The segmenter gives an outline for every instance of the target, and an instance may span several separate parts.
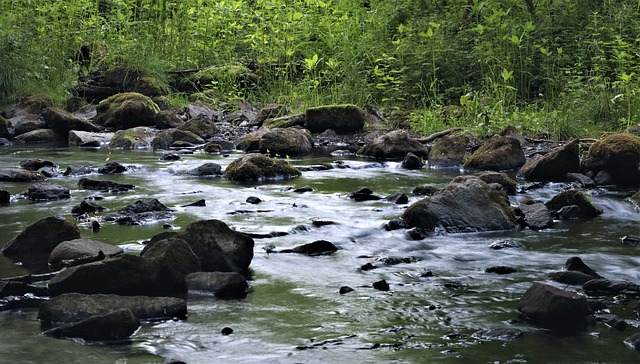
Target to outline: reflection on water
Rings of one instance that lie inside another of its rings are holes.
[[[567,258],[578,255],[603,276],[640,282],[640,247],[621,244],[621,236],[638,234],[638,211],[619,193],[591,190],[591,200],[606,211],[601,217],[587,222],[561,222],[551,229],[540,231],[527,230],[428,237],[420,242],[412,240],[401,230],[386,232],[381,225],[401,215],[406,205],[396,205],[385,201],[355,202],[346,196],[358,187],[369,186],[381,197],[404,191],[413,203],[421,197],[410,194],[416,185],[427,184],[442,187],[461,171],[455,170],[404,171],[392,162],[381,164],[355,158],[342,159],[348,167],[306,172],[298,180],[239,185],[225,180],[174,176],[173,172],[193,168],[207,162],[219,163],[223,168],[240,155],[218,156],[195,154],[174,162],[160,161],[158,153],[145,152],[31,149],[3,149],[0,167],[16,166],[20,160],[37,157],[54,161],[63,169],[70,165],[102,166],[108,160],[136,167],[118,176],[93,175],[89,177],[134,184],[136,188],[124,194],[99,193],[105,199],[97,201],[112,212],[139,199],[156,198],[175,211],[173,219],[130,228],[106,222],[97,234],[86,223],[79,224],[83,237],[123,246],[131,252],[141,250],[143,241],[162,231],[165,223],[178,230],[199,219],[220,219],[239,231],[254,233],[289,232],[286,236],[256,240],[249,297],[239,301],[222,301],[206,297],[189,297],[189,320],[145,324],[126,345],[89,345],[41,336],[34,312],[0,312],[0,351],[4,360],[15,362],[50,362],[135,363],[164,362],[164,357],[194,363],[227,362],[268,363],[361,363],[387,361],[420,363],[441,361],[486,362],[526,361],[531,362],[636,362],[639,354],[625,348],[622,342],[635,328],[622,332],[609,331],[603,325],[591,327],[588,333],[558,337],[517,320],[516,302],[533,281],[544,280],[547,274],[560,269]],[[49,215],[61,215],[71,220],[70,208],[96,191],[77,190],[78,177],[59,176],[48,181],[71,188],[72,200],[35,203],[20,199],[0,208],[0,241],[2,245],[29,224]],[[288,254],[268,254],[264,248],[272,244],[278,250],[322,239],[329,240],[341,249],[332,256],[311,257]],[[473,334],[489,328],[518,328],[525,334],[515,341],[485,341]],[[527,197],[545,201],[565,187],[556,184],[510,198],[513,204]],[[336,165],[337,157],[319,156],[290,162],[299,165]],[[0,259],[0,272],[3,277],[27,273],[5,259]],[[506,238],[522,243],[522,248],[489,249],[489,243]],[[505,275],[485,273],[487,267],[507,265],[517,269],[516,273]],[[627,319],[636,302],[612,306],[611,311]],[[29,184],[3,183],[0,188],[17,194],[27,189]],[[372,283],[385,279],[392,288],[387,293],[372,289]],[[245,202],[248,196],[258,196],[263,202],[257,206]],[[205,207],[182,207],[200,199],[207,201]],[[310,186],[313,192],[295,193],[291,188]],[[331,221],[336,224],[314,227],[314,220]],[[340,296],[341,286],[353,287],[354,291]],[[235,330],[227,337],[220,333],[225,326]],[[359,269],[369,262],[377,269]]]

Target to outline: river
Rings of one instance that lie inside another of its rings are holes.
[[[149,151],[92,150],[18,145],[0,148],[0,168],[15,167],[22,159],[37,158],[51,160],[63,170],[70,165],[101,166],[112,160],[131,167],[129,171],[113,176],[94,174],[88,177],[135,184],[134,190],[121,194],[97,193],[105,198],[97,202],[112,212],[139,199],[155,198],[174,210],[175,219],[131,227],[103,221],[101,230],[95,234],[88,223],[79,223],[82,237],[117,245],[134,254],[143,249],[143,241],[167,229],[180,230],[193,221],[218,218],[238,231],[250,233],[288,232],[286,236],[256,239],[249,296],[241,300],[223,300],[195,295],[188,298],[188,320],[180,321],[146,322],[127,342],[90,344],[41,336],[36,310],[0,312],[0,363],[162,363],[170,359],[193,363],[372,363],[382,362],[417,363],[594,362],[627,363],[640,361],[640,353],[625,346],[623,340],[640,329],[633,311],[638,299],[610,304],[610,311],[627,320],[629,328],[619,332],[599,323],[582,332],[561,334],[539,328],[518,319],[517,302],[534,281],[545,281],[548,273],[560,270],[567,259],[577,255],[604,277],[640,282],[640,247],[621,244],[621,236],[638,235],[639,212],[625,198],[629,193],[594,189],[586,192],[605,213],[593,220],[557,222],[553,228],[540,231],[525,229],[487,233],[436,235],[415,241],[404,230],[384,231],[383,224],[400,216],[407,205],[397,205],[384,200],[357,202],[346,196],[359,187],[368,186],[380,197],[403,191],[413,203],[421,198],[410,193],[416,186],[426,184],[442,187],[462,171],[425,169],[410,171],[399,168],[397,162],[377,163],[352,156],[331,156],[327,151],[288,161],[296,166],[327,165],[350,167],[305,172],[299,179],[242,185],[222,179],[179,176],[174,172],[194,168],[206,162],[216,162],[224,168],[241,154],[210,155],[204,154],[183,155],[180,161],[160,161],[161,154]],[[80,176],[48,178],[48,182],[71,188],[71,200],[38,202],[19,199],[0,207],[0,244],[4,244],[25,227],[43,217],[59,214],[71,221],[70,208],[97,191],[78,190],[77,183]],[[285,249],[322,239],[331,241],[340,249],[332,255],[312,257],[294,254],[269,254],[265,248]],[[567,186],[549,183],[546,187],[509,197],[513,206],[526,197],[546,201]],[[510,340],[488,339],[477,333],[496,328],[521,329],[523,336]],[[27,272],[0,256],[0,276],[11,276]],[[490,249],[491,242],[508,239],[522,244],[522,248]],[[2,182],[0,188],[15,194],[25,191],[30,184]],[[511,266],[518,271],[504,276],[484,271],[491,266]],[[385,279],[390,284],[390,291],[374,290],[372,283]],[[182,207],[200,199],[206,200],[206,207]],[[252,195],[264,201],[256,206],[244,201]],[[292,188],[311,186],[312,192],[296,193]],[[355,291],[340,295],[341,286],[352,287]],[[231,335],[220,334],[225,326],[234,329]],[[377,269],[359,269],[369,262]],[[317,220],[335,224],[318,226]]]

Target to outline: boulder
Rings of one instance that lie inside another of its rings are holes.
[[[640,208],[640,191],[639,191],[635,193],[629,198],[632,203],[638,208]]]
[[[42,173],[33,171],[22,170],[18,169],[0,169],[0,181],[7,182],[35,182],[44,181],[45,177]]]
[[[124,130],[138,127],[155,126],[155,115],[160,111],[159,108],[150,98],[139,93],[130,92],[128,93],[120,93],[109,97],[99,103],[96,110],[97,114],[94,120],[96,124],[115,130]]]
[[[546,326],[562,327],[564,325],[582,325],[588,322],[592,311],[587,301],[584,297],[572,292],[566,291],[543,283],[535,282],[524,294],[521,298],[518,304],[518,310],[525,315],[526,318],[536,323]]]
[[[5,190],[0,190],[0,204],[6,204],[10,202],[11,200],[11,193]]]
[[[411,153],[421,157],[427,157],[428,151],[425,146],[415,139],[411,138],[407,132],[403,130],[395,130],[376,138],[358,150],[356,154],[379,159],[400,159],[405,157],[407,153]]]
[[[636,187],[640,186],[640,137],[632,134],[612,134],[601,139],[592,145],[589,149],[585,162],[587,170],[592,171],[594,175],[601,171],[606,171],[615,181],[617,185],[628,187]]]
[[[252,238],[244,234],[231,230],[224,222],[217,220],[203,220],[189,224],[179,236],[189,244],[196,256],[200,258],[202,271],[208,271],[235,272],[243,274],[246,272],[253,258],[253,252],[254,242]]]
[[[58,185],[42,182],[38,182],[31,186],[28,190],[26,194],[29,200],[36,201],[47,201],[54,200],[67,199],[71,197],[69,189]]]
[[[40,115],[44,120],[47,127],[48,128],[63,136],[68,137],[68,133],[72,130],[91,132],[97,132],[101,131],[101,128],[87,120],[81,119],[64,110],[57,108],[51,107],[44,109]]]
[[[347,134],[354,133],[362,129],[365,124],[365,114],[363,110],[354,105],[344,104],[346,105],[335,105],[312,108],[307,109],[305,113],[305,127],[313,133],[321,133],[328,129],[334,130],[337,134]]]
[[[206,163],[190,170],[187,170],[184,174],[191,176],[202,177],[218,177],[222,175],[222,168],[219,164],[215,163]]]
[[[504,191],[508,195],[515,195],[516,193],[517,182],[511,178],[508,174],[500,172],[490,171],[483,171],[474,174],[479,178],[488,184],[496,184],[500,185],[500,189]]]
[[[603,295],[603,294],[615,296],[623,293],[630,296],[637,297],[640,293],[640,286],[637,284],[632,282],[619,280],[611,280],[603,278],[598,278],[587,281],[583,284],[583,288],[586,293],[590,295]]]
[[[17,116],[12,118],[8,120],[13,127],[14,137],[17,136],[40,129],[47,129],[46,125],[44,121],[36,115],[32,114]]]
[[[264,120],[262,125],[266,128],[272,129],[273,128],[288,128],[297,126],[301,127],[305,127],[305,114],[295,114],[293,115],[288,115]]]
[[[216,297],[236,299],[246,297],[248,289],[248,285],[244,276],[235,272],[195,272],[186,276],[185,280],[190,294],[206,293],[213,293]]]
[[[457,167],[461,165],[467,149],[469,146],[470,141],[468,136],[464,135],[447,135],[438,140],[429,151],[428,162],[430,167],[442,168]]]
[[[174,111],[170,110],[164,110],[156,114],[155,121],[155,127],[158,129],[167,129],[176,128],[183,124],[184,122]]]
[[[188,105],[186,109],[187,115],[190,119],[197,119],[202,118],[212,122],[219,121],[223,117],[224,113],[223,111],[215,110],[212,109],[207,105],[201,102],[197,102]]]
[[[182,239],[175,237],[171,237],[146,245],[140,255],[158,268],[158,279],[165,285],[169,286],[171,291],[186,291],[185,278],[188,274],[195,272],[200,271],[201,267],[200,259],[196,256],[188,243]]]
[[[116,257],[72,267],[63,270],[50,280],[48,285],[52,297],[66,293],[105,294],[159,296],[165,295],[174,296],[179,296],[181,292],[173,292],[168,290],[164,282],[158,280],[158,268],[143,257],[125,254]]]
[[[579,144],[579,140],[575,139],[557,148],[545,155],[537,155],[525,163],[518,172],[518,176],[533,181],[563,181],[567,179],[567,173],[577,173],[580,167]]]
[[[47,160],[43,160],[38,158],[34,158],[32,159],[28,159],[20,161],[19,164],[20,168],[21,168],[32,171],[36,171],[44,167],[53,167],[56,165],[52,162]]]
[[[31,268],[37,271],[48,271],[47,263],[50,255],[56,246],[62,242],[80,238],[80,231],[76,225],[68,222],[61,217],[55,216],[44,218],[28,226],[5,245],[1,251],[3,255],[13,260],[22,262],[26,267]]]
[[[7,281],[3,280],[0,283],[0,297],[21,296],[25,295],[30,294],[37,296],[48,296],[48,289],[45,287],[30,284],[23,282],[12,280]]]
[[[187,302],[180,298],[168,297],[126,296],[98,294],[89,295],[76,293],[69,293],[53,297],[41,305],[37,318],[46,326],[53,324],[63,324],[81,321],[96,315],[102,315],[122,309],[130,310],[136,318],[145,320],[178,318],[183,319],[187,317]]]
[[[545,203],[548,209],[557,213],[563,208],[569,206],[577,206],[578,210],[578,217],[585,218],[591,218],[602,214],[603,210],[595,207],[584,194],[577,190],[573,189],[571,190],[566,190],[555,196],[550,200]]]
[[[312,150],[313,144],[313,139],[309,131],[305,129],[291,128],[276,128],[266,131],[261,137],[258,146],[260,153],[269,153],[273,156],[298,156],[307,154]]]
[[[136,187],[131,184],[125,184],[112,181],[102,180],[95,180],[83,177],[79,179],[77,186],[82,189],[92,190],[111,191],[126,191]]]
[[[539,230],[551,227],[553,224],[553,220],[549,211],[547,207],[541,202],[537,202],[529,201],[530,202],[521,203],[517,209],[516,213],[519,213],[523,217],[525,225],[534,230]]]
[[[510,137],[495,135],[476,150],[463,165],[465,169],[488,170],[498,171],[507,170],[518,168],[525,164],[526,160],[522,147],[517,139]]]
[[[578,271],[562,271],[558,272],[553,272],[548,275],[548,279],[561,283],[565,284],[574,285],[579,285],[581,286],[587,282],[594,279],[594,277],[588,274]]]
[[[124,309],[119,310],[100,315],[93,316],[78,322],[67,325],[56,327],[43,332],[44,335],[60,338],[78,338],[87,341],[101,341],[122,340],[131,336],[140,326],[140,319],[134,316],[131,310]]]
[[[52,129],[36,129],[19,135],[14,138],[15,141],[27,143],[55,143],[60,142],[64,140],[66,141],[66,136],[62,137]]]
[[[409,200],[407,195],[401,192],[397,192],[393,194],[386,197],[385,196],[385,200],[389,201],[396,204],[407,204]]]
[[[103,166],[98,169],[97,172],[103,174],[115,174],[127,172],[128,168],[120,163],[116,162],[108,162]]]
[[[594,278],[604,278],[595,271],[584,263],[581,258],[577,257],[571,257],[565,262],[564,269],[570,272],[580,272],[588,275]]]
[[[6,119],[0,115],[0,138],[12,139],[15,134],[15,129],[11,121],[10,121]]]
[[[366,187],[362,187],[348,194],[348,197],[356,201],[369,201],[380,200],[383,198],[381,197],[373,194],[373,190],[370,188]]]
[[[69,146],[89,147],[93,147],[97,148],[107,144],[112,140],[115,133],[101,133],[72,130],[68,133],[68,140]]]
[[[35,114],[36,115],[40,113],[44,109],[48,107],[52,107],[54,103],[53,99],[49,95],[43,94],[37,94],[29,96],[22,100],[16,109],[12,114],[16,115]]]
[[[272,158],[266,156],[258,153],[251,153],[233,161],[227,167],[224,173],[224,177],[230,180],[239,181],[249,181],[272,180],[298,178],[302,173],[296,168],[290,165],[285,161]]]
[[[203,139],[207,139],[215,135],[218,129],[212,120],[206,117],[202,116],[198,116],[188,120],[177,128],[177,130],[187,131],[191,132],[196,135]]]
[[[333,253],[339,249],[332,243],[328,241],[324,240],[318,240],[310,243],[295,247],[292,249],[286,249],[279,251],[282,253],[297,253],[312,256],[325,255],[329,255]]]
[[[105,257],[112,257],[123,254],[123,249],[117,246],[89,239],[76,239],[62,242],[53,249],[48,260],[48,264],[54,271],[62,268],[99,260],[102,253],[102,260]]]
[[[421,158],[412,153],[407,153],[399,167],[410,170],[416,170],[422,168],[423,164],[424,164]]]
[[[151,143],[157,134],[157,130],[149,127],[135,127],[135,128],[117,131],[114,135],[109,144],[109,148],[120,149],[142,149],[151,147]]]
[[[410,228],[417,228],[423,231],[433,232],[437,229],[442,229],[450,233],[471,232],[514,229],[516,225],[516,219],[506,196],[478,178],[471,176],[462,176],[454,179],[447,187],[431,196],[414,203],[403,213],[402,218]]]
[[[175,129],[169,129],[161,132],[155,136],[151,144],[154,149],[168,149],[174,146],[178,143],[184,144],[187,146],[191,146],[204,144],[205,142],[202,138],[190,131],[179,130]]]
[[[168,212],[173,210],[168,208],[156,199],[151,199],[147,200],[139,200],[120,209],[119,212],[123,214],[137,214],[146,212],[157,211]]]

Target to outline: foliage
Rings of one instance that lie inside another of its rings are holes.
[[[423,133],[440,128],[460,125],[480,134],[495,132],[502,125],[513,124],[525,132],[561,138],[619,130],[640,122],[640,56],[637,51],[640,40],[640,6],[636,0],[565,0],[543,1],[497,0],[400,1],[364,0],[176,0],[0,0],[0,96],[5,103],[44,89],[61,104],[76,81],[96,67],[127,66],[164,79],[168,71],[245,64],[257,78],[260,86],[240,89],[233,85],[234,77],[213,79],[219,97],[242,97],[257,105],[275,102],[283,104],[288,111],[299,111],[314,106],[339,103],[372,104],[388,110],[410,110],[412,126]],[[444,111],[457,107],[461,112],[453,117]],[[91,58],[80,52],[82,48],[91,50]]]

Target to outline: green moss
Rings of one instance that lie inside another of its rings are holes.
[[[54,102],[51,96],[44,94],[36,94],[38,95],[33,95],[26,98],[20,103],[21,107],[26,109],[28,112],[36,114],[40,112],[44,108],[53,106]]]

